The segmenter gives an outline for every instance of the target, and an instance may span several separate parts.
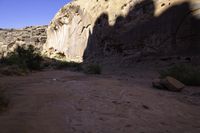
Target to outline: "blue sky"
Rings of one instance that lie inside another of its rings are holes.
[[[0,28],[21,28],[26,26],[39,25],[47,25],[61,7],[62,7],[71,0],[0,0]]]

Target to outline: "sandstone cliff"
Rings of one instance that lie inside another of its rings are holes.
[[[72,2],[64,6],[56,15],[49,26],[47,32],[47,42],[44,47],[45,53],[51,57],[57,53],[61,53],[65,55],[67,60],[80,62],[84,61],[102,59],[114,57],[118,60],[133,60],[136,58],[151,56],[182,55],[200,55],[200,1],[196,0],[75,0]]]
[[[10,52],[14,51],[14,49],[18,46],[25,46],[32,45],[37,49],[40,51],[42,51],[43,46],[46,41],[46,30],[47,26],[30,26],[32,27],[28,27],[21,29],[0,29],[0,57],[5,56]]]

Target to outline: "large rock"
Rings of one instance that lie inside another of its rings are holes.
[[[56,15],[49,26],[47,32],[47,41],[44,47],[44,51],[48,56],[53,57],[57,53],[61,53],[65,55],[67,60],[79,62],[90,60],[106,59],[112,57],[117,57],[117,62],[126,59],[133,60],[131,59],[156,55],[156,56],[178,55],[200,55],[200,44],[199,46],[200,38],[200,1],[196,0],[74,0],[74,1],[64,6]]]
[[[169,76],[167,77],[164,79],[163,78],[162,84],[167,88],[172,91],[180,91],[186,86],[184,84],[172,77]]]
[[[175,91],[177,92],[182,91],[182,90],[185,86],[183,83],[172,77],[168,76],[166,78],[162,79],[155,79],[152,83],[153,87],[155,88],[162,89],[166,89],[170,91]]]

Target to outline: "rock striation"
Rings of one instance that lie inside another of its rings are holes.
[[[42,51],[43,46],[46,41],[47,37],[46,32],[47,26],[30,26],[32,27],[28,27],[21,29],[0,29],[0,57],[4,57],[10,52],[14,51],[14,49],[18,46],[24,46],[33,45],[37,50]]]
[[[50,57],[52,57],[59,53],[64,55],[68,61],[85,62],[92,60],[109,59],[116,59],[117,62],[127,60],[132,60],[143,57],[156,56],[156,57],[172,55],[196,56],[200,55],[200,1],[196,0],[75,0],[64,6],[55,16],[47,30],[47,41],[44,47],[44,52]]]

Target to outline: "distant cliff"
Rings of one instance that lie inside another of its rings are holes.
[[[25,46],[32,45],[37,49],[40,51],[42,51],[43,46],[46,41],[47,37],[46,36],[46,30],[47,26],[30,26],[32,27],[27,27],[23,29],[0,29],[0,57],[5,56],[10,52],[14,51],[14,49],[18,46]]]
[[[57,53],[65,54],[67,61],[75,61],[79,62],[102,59],[107,59],[115,56],[118,61],[127,59],[128,60],[133,60],[136,58],[151,56],[160,57],[160,56],[177,55],[200,55],[200,1],[196,0],[75,0],[69,4],[65,5],[56,15],[49,26],[47,32],[47,41],[44,47],[45,53],[52,58]]]

